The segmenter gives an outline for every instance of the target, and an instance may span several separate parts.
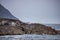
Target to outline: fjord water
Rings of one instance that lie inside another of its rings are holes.
[[[12,35],[0,36],[0,40],[60,40],[60,35],[44,35],[46,34],[40,35],[30,34],[27,34],[23,35]]]

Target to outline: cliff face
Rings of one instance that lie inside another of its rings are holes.
[[[12,15],[9,10],[4,7],[0,4],[0,18],[4,18],[9,19],[19,20],[19,19]]]
[[[8,35],[9,33],[9,35],[22,34],[43,34],[54,35],[59,33],[54,29],[52,29],[52,28],[38,23],[34,23],[28,24],[29,23],[24,23],[18,20],[5,19],[0,19],[0,35]]]
[[[24,32],[23,32],[21,27],[17,27],[11,26],[0,26],[0,35],[11,35],[20,34],[24,34]]]
[[[60,30],[57,30],[57,31],[60,36]]]
[[[11,34],[9,35],[20,34],[58,34],[58,32],[54,29],[53,29],[50,27],[48,27],[44,25],[36,23],[32,23],[30,24],[22,22],[17,18],[14,16],[5,8],[0,4],[0,35],[6,35]]]
[[[54,35],[59,33],[54,29],[51,29],[53,28],[40,24],[36,23],[32,23],[30,24],[25,28],[29,31],[26,32],[29,34],[43,34]],[[29,28],[28,29],[28,27],[29,27]]]
[[[11,35],[16,34],[24,34],[23,30],[22,32],[22,27],[20,26],[21,24],[22,23],[18,20],[6,19],[0,19],[0,35],[6,35],[11,34],[9,35],[13,34]]]

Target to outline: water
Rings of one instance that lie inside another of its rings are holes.
[[[44,25],[50,26],[55,29],[58,30],[60,30],[60,24],[46,24]]]
[[[30,34],[27,34],[23,35],[12,35],[0,36],[0,40],[60,40],[60,35],[38,35]]]

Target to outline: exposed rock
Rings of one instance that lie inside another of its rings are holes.
[[[1,22],[0,27],[0,35],[6,35],[11,34],[9,35],[14,34],[25,34],[25,33],[22,29],[22,27],[20,27],[20,22],[19,25],[15,19],[14,21],[9,19],[8,22],[7,19],[0,19],[0,24]],[[14,22],[13,26],[12,24],[11,26],[12,22]],[[1,23],[3,22],[1,21],[6,21],[6,22]]]
[[[57,32],[55,29],[53,29],[50,27],[37,23],[33,23],[29,24],[28,23],[24,23],[18,20],[6,19],[0,19],[0,35],[6,35],[10,34],[8,35],[21,34],[44,34],[53,35],[58,34],[58,30]]]
[[[0,35],[8,35],[9,33],[9,35],[22,34],[45,34],[54,35],[59,33],[54,29],[53,29],[50,27],[37,23],[32,23],[30,24],[22,22],[17,18],[15,17],[6,9],[0,4]]]
[[[60,36],[60,30],[57,30],[57,31]]]
[[[36,23],[33,23],[29,25],[29,30],[30,28],[29,32],[32,34],[45,34],[54,35],[58,33],[55,29],[53,29],[50,27],[40,24]],[[31,29],[31,33],[30,31]]]
[[[11,27],[6,26],[2,26],[4,27],[0,26],[0,35],[6,35],[11,34],[9,35],[13,34],[11,35],[18,34],[24,34],[24,33],[21,28],[17,27],[9,26]]]
[[[52,28],[38,23],[34,23],[28,24],[29,23],[24,23],[18,20],[5,19],[0,19],[0,35],[4,35],[11,34],[9,35],[20,34],[43,34],[54,35],[59,33],[54,29],[52,29]]]

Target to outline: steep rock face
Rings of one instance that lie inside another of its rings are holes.
[[[60,30],[57,30],[57,31],[60,36]]]
[[[18,20],[5,19],[0,19],[0,35],[5,35],[9,34],[9,35],[22,34],[43,34],[54,35],[59,33],[54,29],[52,29],[52,28],[38,23],[34,23],[28,24],[29,23],[24,23]]]
[[[8,26],[0,26],[0,35],[9,35],[20,34],[24,34],[24,32],[23,32],[21,27],[19,28],[20,27]]]
[[[50,35],[55,34],[57,34],[57,32],[54,28],[53,30],[52,28],[41,24],[36,23],[30,24],[30,27],[34,27],[30,29],[32,29],[32,32],[30,33],[35,34],[50,34],[48,35],[52,34]]]
[[[58,34],[58,32],[54,29],[53,29],[50,27],[48,27],[44,25],[36,23],[32,23],[30,24],[22,22],[17,18],[14,16],[6,9],[0,4],[0,35],[5,35],[10,34],[8,35],[21,34],[51,34],[49,35],[54,34]]]
[[[9,11],[9,10],[4,7],[0,4],[0,18],[4,18],[9,19],[19,20],[19,19],[12,15]]]
[[[21,23],[21,22],[17,20],[5,19],[0,19],[0,35],[6,35],[11,34],[9,35],[20,34],[24,34],[26,33],[22,30]]]
[[[25,34],[43,34],[54,35],[59,33],[54,29],[50,27],[37,23],[33,23],[29,24],[25,23],[22,23],[21,28],[22,26],[25,32]]]

